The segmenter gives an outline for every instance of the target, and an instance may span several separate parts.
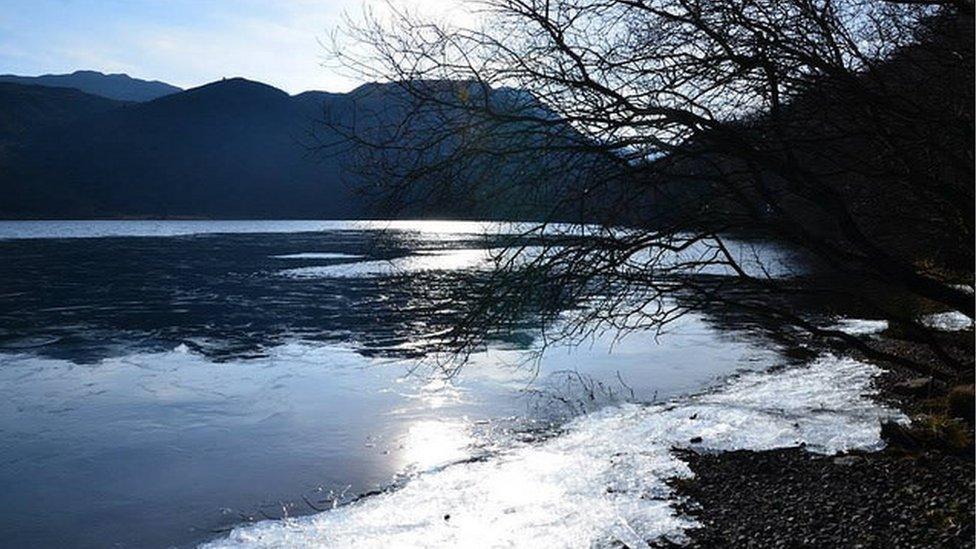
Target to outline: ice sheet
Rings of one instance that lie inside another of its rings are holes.
[[[268,521],[237,528],[228,537],[208,544],[209,549],[224,547],[599,547],[621,542],[635,548],[655,538],[679,539],[692,520],[676,514],[671,505],[674,496],[664,479],[691,475],[687,466],[673,455],[671,447],[693,447],[705,450],[766,449],[804,445],[812,452],[830,453],[851,449],[880,450],[880,421],[902,417],[870,399],[871,381],[881,370],[854,360],[826,355],[808,366],[771,373],[745,373],[717,391],[665,404],[613,406],[569,422],[562,433],[544,442],[516,445],[484,461],[462,463],[415,477],[402,488],[317,515],[282,521]]]

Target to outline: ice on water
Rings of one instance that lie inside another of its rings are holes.
[[[519,443],[482,462],[462,463],[415,477],[402,488],[317,515],[282,521],[268,521],[237,528],[227,537],[209,544],[209,548],[307,546],[332,547],[576,547],[609,546],[619,541],[634,548],[661,536],[679,539],[692,522],[671,508],[673,496],[664,479],[691,475],[687,467],[671,453],[672,447],[696,447],[704,450],[767,449],[804,445],[811,451],[828,454],[851,449],[872,450],[881,448],[880,421],[902,417],[870,399],[871,381],[881,370],[854,360],[826,355],[806,367],[740,375],[720,390],[664,404],[645,406],[632,404],[610,407],[568,423],[564,432],[541,443]]]
[[[973,320],[961,312],[955,311],[924,315],[918,319],[921,324],[931,329],[942,331],[961,331],[973,328]],[[888,328],[888,321],[851,318],[844,318],[837,321],[831,328],[856,336],[862,336],[879,334]]]
[[[874,319],[842,318],[828,328],[837,330],[850,335],[857,336],[875,335],[885,331],[888,327],[888,320]]]
[[[338,259],[358,259],[363,257],[362,255],[333,252],[302,252],[302,253],[275,255],[271,258],[278,259],[293,259],[297,260],[314,259],[323,259],[327,260]]]
[[[480,249],[454,249],[450,250],[424,251],[413,255],[386,260],[375,260],[294,268],[281,271],[282,276],[299,279],[316,278],[333,278],[366,277],[431,270],[438,271],[449,271],[483,267],[488,265],[490,258],[488,250]]]
[[[973,328],[973,320],[961,312],[955,311],[946,312],[928,315],[922,318],[923,325],[933,329],[944,331],[959,331]]]

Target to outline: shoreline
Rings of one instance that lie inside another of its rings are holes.
[[[707,448],[711,451],[758,455],[741,448],[773,449],[774,453],[801,440],[821,455],[852,449],[873,450],[881,448],[875,425],[883,420],[903,421],[901,414],[866,397],[879,370],[860,361],[827,354],[801,367],[744,372],[713,389],[651,405],[627,404],[612,406],[572,419],[558,435],[536,444],[521,444],[504,453],[483,460],[468,461],[413,478],[397,490],[379,493],[333,510],[288,521],[261,521],[236,527],[203,547],[277,546],[282,544],[342,546],[359,544],[397,546],[533,546],[537,544],[578,547],[609,540],[618,546],[639,547],[685,541],[696,522],[678,505],[689,499],[676,491],[672,478],[692,479],[694,472],[675,448]],[[514,486],[538,487],[533,490],[512,490]]]
[[[626,516],[635,504],[653,515],[634,538],[618,530],[606,532],[626,547],[972,547],[974,498],[971,437],[968,448],[948,451],[929,441],[917,448],[905,443],[918,427],[898,429],[906,415],[917,423],[933,398],[948,388],[929,384],[924,392],[903,390],[918,374],[855,356],[824,353],[819,360],[766,371],[746,373],[713,390],[646,408],[628,407],[625,414],[598,413],[588,416],[546,444],[530,445],[498,459],[467,461],[411,481],[397,490],[374,493],[352,505],[342,505],[330,513],[317,513],[291,521],[263,521],[238,525],[212,538],[204,547],[267,546],[286,539],[305,544],[339,545],[352,539],[411,544],[439,539],[446,545],[468,538],[468,521],[488,512],[505,526],[497,531],[526,543],[531,539],[589,539],[612,517]],[[568,471],[560,477],[576,482],[602,467],[606,470],[579,485],[572,497],[489,504],[499,480],[516,477],[525,485],[553,475],[542,455],[586,457],[587,467]],[[534,515],[543,509],[556,517],[574,514],[575,510],[558,506],[608,482],[606,495],[583,504],[590,518],[565,524],[563,530],[538,532]],[[708,423],[716,412],[734,431],[712,430]],[[876,404],[885,412],[870,423],[864,412]],[[430,494],[452,494],[426,510]],[[650,456],[659,458],[652,468],[639,467]],[[727,410],[736,410],[742,416],[728,423]],[[747,444],[733,437],[756,437]],[[633,447],[629,441],[654,441]],[[376,533],[365,526],[383,525]],[[879,420],[889,427],[876,431]],[[839,401],[825,397],[843,395]]]
[[[953,415],[947,394],[953,388],[923,379],[916,373],[888,364],[879,364],[886,372],[874,381],[877,401],[902,411],[912,419],[912,427],[881,426],[885,448],[877,452],[853,452],[822,456],[798,447],[761,451],[745,450],[704,454],[691,450],[675,450],[675,455],[690,467],[693,477],[668,481],[679,499],[675,511],[698,522],[698,526],[687,531],[683,547],[973,547],[976,532],[974,496],[973,419],[946,419]],[[904,354],[919,353],[917,346],[884,336],[878,343]],[[971,330],[957,335],[972,342]],[[668,541],[655,546],[677,546]],[[967,405],[972,408],[972,392]]]

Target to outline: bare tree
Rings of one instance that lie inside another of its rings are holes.
[[[800,330],[947,378],[970,372],[939,335],[920,322],[917,306],[905,307],[900,295],[931,309],[957,311],[973,319],[973,22],[970,2],[848,0],[485,0],[473,3],[481,23],[467,28],[432,22],[402,10],[352,21],[335,40],[333,58],[363,78],[385,83],[357,90],[355,115],[329,121],[358,152],[361,174],[389,205],[437,209],[463,201],[493,207],[495,217],[536,219],[496,257],[496,270],[453,335],[460,349],[479,345],[488,326],[506,326],[526,307],[557,302],[540,321],[546,337],[576,339],[598,330],[662,329],[686,312],[712,306],[729,307],[774,319],[786,330]],[[797,295],[839,299],[889,323],[930,348],[937,363],[925,364],[893,355],[794,310]],[[729,237],[772,238],[804,253],[808,270],[785,276]],[[376,95],[399,100],[395,112],[377,108]],[[517,213],[501,206],[516,202],[531,206]]]

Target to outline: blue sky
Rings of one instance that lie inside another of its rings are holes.
[[[69,72],[80,69],[127,73],[134,77],[162,80],[185,88],[199,85],[225,77],[239,76],[259,80],[293,93],[311,89],[346,92],[360,82],[322,66],[325,52],[318,41],[328,38],[330,29],[341,22],[343,11],[355,15],[362,12],[363,0],[0,0],[0,72],[28,75]],[[454,0],[409,0],[424,7],[441,9]]]

